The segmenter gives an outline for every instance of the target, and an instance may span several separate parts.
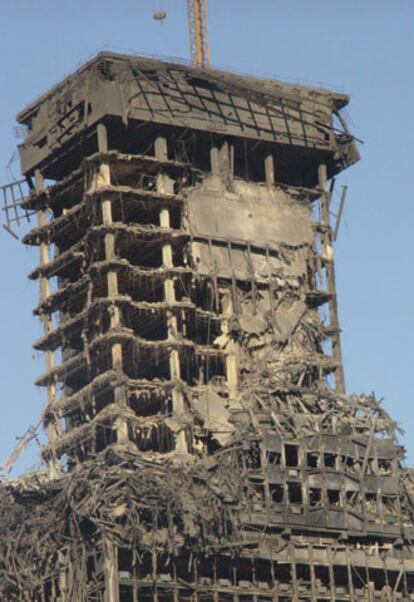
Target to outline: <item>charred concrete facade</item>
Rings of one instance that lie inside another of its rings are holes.
[[[32,190],[24,206],[38,215],[38,224],[23,241],[40,248],[40,262],[30,276],[40,282],[40,299],[35,311],[44,325],[44,334],[34,345],[45,354],[45,370],[36,383],[48,392],[44,420],[49,440],[42,453],[49,470],[0,486],[0,568],[2,600],[132,602],[143,601],[246,602],[414,600],[413,504],[411,479],[397,441],[395,424],[373,397],[346,396],[340,345],[330,214],[331,179],[359,157],[341,112],[349,98],[332,92],[135,57],[103,53],[91,61],[21,113],[17,119],[28,129],[20,151],[22,170]]]

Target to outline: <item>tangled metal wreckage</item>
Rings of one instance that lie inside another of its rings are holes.
[[[0,597],[2,601],[119,602],[155,601],[246,602],[414,600],[413,485],[396,438],[396,426],[374,398],[345,395],[339,332],[332,245],[335,231],[330,222],[333,177],[359,158],[341,111],[349,100],[344,94],[136,57],[101,53],[17,116],[26,133],[19,152],[25,180],[2,188],[5,196],[31,188],[18,203],[6,202],[11,223],[22,214],[37,214],[38,224],[23,240],[40,248],[40,265],[29,275],[40,282],[40,300],[35,310],[45,329],[34,348],[44,352],[46,368],[36,383],[48,391],[43,420],[49,438],[42,454],[49,470],[2,482],[0,489]]]

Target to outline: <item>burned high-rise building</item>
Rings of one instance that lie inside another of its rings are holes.
[[[346,396],[340,342],[333,256],[334,229],[330,220],[333,177],[358,159],[357,149],[341,113],[349,97],[324,90],[136,57],[101,53],[19,114],[18,120],[26,129],[20,152],[24,181],[4,188],[5,195],[30,187],[19,208],[37,216],[38,224],[23,238],[26,244],[40,247],[40,262],[29,276],[40,283],[40,300],[34,311],[45,327],[34,348],[45,352],[45,370],[36,383],[48,392],[43,418],[48,440],[42,451],[47,470],[2,483],[0,490],[0,597],[2,601],[69,602],[246,602],[414,600],[414,533],[412,487],[392,420],[373,397]]]

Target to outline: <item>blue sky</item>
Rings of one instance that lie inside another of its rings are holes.
[[[413,264],[414,212],[413,156],[414,132],[412,112],[414,105],[414,83],[412,64],[414,53],[414,0],[208,0],[211,52],[214,65],[248,73],[321,83],[352,95],[349,111],[353,132],[363,140],[361,162],[344,173],[336,183],[349,185],[345,216],[336,246],[337,276],[347,386],[348,392],[375,392],[406,432],[402,440],[408,451],[408,461],[414,465],[414,414],[411,376],[414,372]],[[0,0],[2,86],[0,97],[0,184],[6,183],[19,174],[18,160],[6,168],[17,146],[13,132],[15,113],[99,50],[106,48],[137,53],[188,58],[186,0],[64,0]],[[37,260],[36,250],[26,249],[4,231],[0,232],[1,315],[0,332],[2,351],[0,370],[2,419],[0,423],[0,466],[26,428],[36,422],[45,398],[32,382],[43,369],[42,358],[32,353],[31,344],[42,332],[30,309],[37,304],[37,286],[25,277]],[[27,467],[37,462],[35,445],[17,467]],[[167,18],[161,25],[151,18],[158,9],[167,11]]]

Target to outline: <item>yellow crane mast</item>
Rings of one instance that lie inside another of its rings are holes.
[[[211,62],[208,35],[207,4],[207,0],[187,0],[187,5],[189,25],[190,48],[191,54],[191,61],[195,64],[202,67],[209,67]]]

